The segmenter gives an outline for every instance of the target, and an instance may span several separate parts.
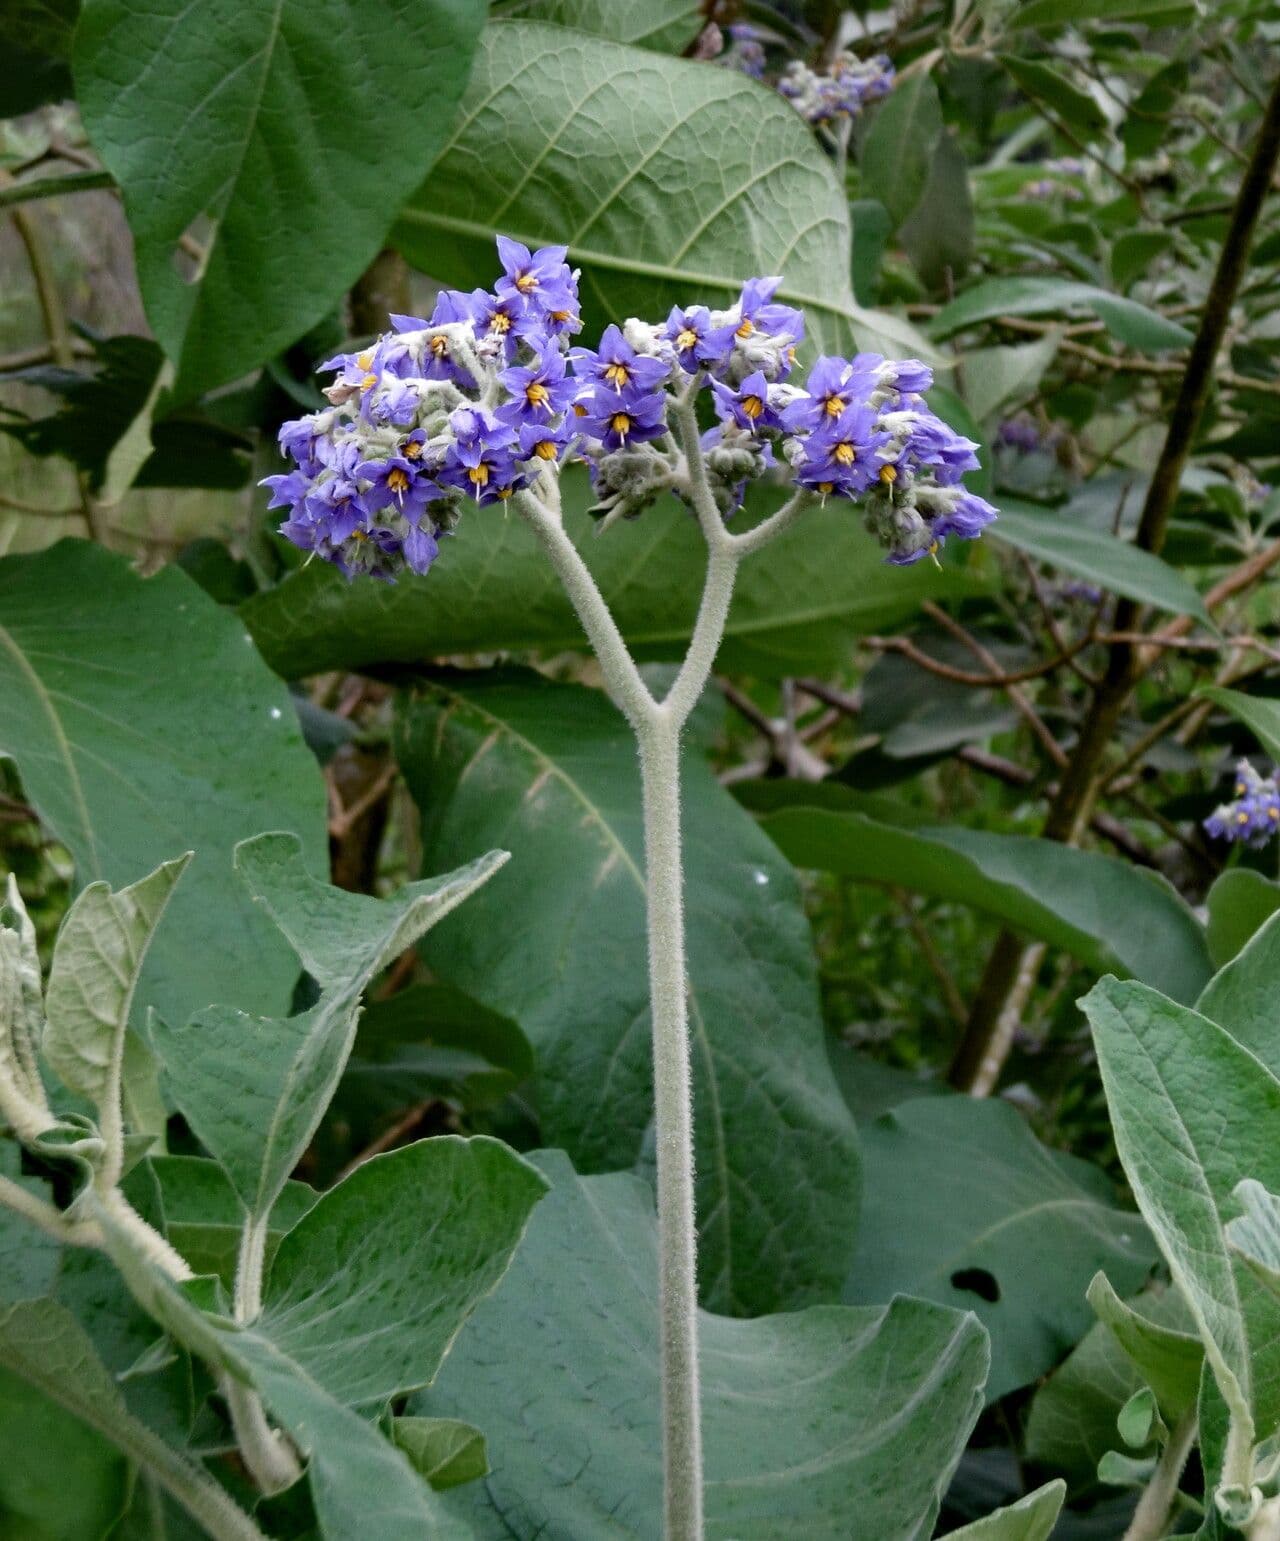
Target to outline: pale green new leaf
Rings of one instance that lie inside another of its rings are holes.
[[[328,564],[314,562],[244,604],[242,616],[267,660],[288,677],[397,661],[412,663],[464,653],[586,650],[586,641],[571,604],[524,520],[482,508],[465,515],[456,540],[446,542],[428,578],[404,578],[396,584],[350,584]],[[952,565],[941,571],[929,563],[894,569],[851,507],[833,502],[815,510],[741,570],[718,661],[723,668],[769,678],[837,669],[847,660],[854,637],[893,629],[918,612],[922,602],[982,592],[982,582]],[[602,537],[586,512],[591,496],[585,475],[571,468],[564,473],[565,522],[634,653],[648,660],[682,657],[697,613],[706,566],[706,544],[686,509],[668,500]]]
[[[323,989],[320,1001],[305,1013],[286,1019],[258,1018],[223,1007],[209,1007],[180,1029],[153,1018],[152,1041],[167,1067],[173,1097],[206,1149],[221,1163],[250,1215],[266,1216],[317,1127],[350,1054],[363,989],[373,976],[484,882],[505,862],[506,853],[494,852],[446,876],[404,886],[393,898],[382,900],[329,887],[311,876],[295,836],[269,833],[237,846],[237,867],[260,904],[266,908]]]
[[[8,874],[5,899],[0,905],[0,1075],[16,1094],[39,1109],[45,1101],[37,1059],[45,1028],[42,978],[35,931],[20,894],[14,874]]]
[[[134,995],[151,941],[176,886],[193,855],[188,851],[127,888],[113,891],[107,882],[93,882],[79,893],[59,930],[49,977],[46,1002],[48,1021],[43,1044],[43,1054],[68,1089],[90,1100],[106,1125],[118,1119],[128,1025]]]
[[[429,167],[444,140],[486,10],[480,0],[389,0],[373,8],[345,0],[210,0],[198,7],[176,0],[138,6],[127,0],[85,0],[76,35],[74,62],[79,102],[95,149],[121,186],[134,239],[140,287],[154,333],[179,371],[179,391],[187,395],[241,376],[303,334],[330,310],[376,254],[402,202]],[[397,113],[395,132],[364,132],[355,151],[349,111],[369,115],[393,102]],[[178,241],[191,233],[204,251],[193,277],[182,270]]]
[[[1280,915],[1272,914],[1249,939],[1240,951],[1211,979],[1196,1004],[1196,1009],[1225,1030],[1261,1060],[1276,1075],[1280,1076],[1280,1003],[1277,998],[1280,987]]]
[[[1273,1135],[1280,1120],[1280,1083],[1249,1051],[1205,1017],[1138,983],[1103,979],[1082,1002],[1093,1031],[1118,1150],[1137,1201],[1192,1312],[1213,1373],[1232,1412],[1250,1412],[1258,1439],[1268,1438],[1280,1425],[1280,1306],[1232,1255],[1225,1227],[1239,1213],[1236,1185],[1250,1177],[1280,1191],[1280,1149]]]
[[[405,1416],[397,1418],[392,1423],[392,1440],[405,1454],[418,1472],[439,1492],[488,1475],[489,1469],[483,1434],[471,1425],[456,1419]]]
[[[661,320],[673,304],[728,305],[749,276],[784,275],[780,299],[805,308],[811,351],[849,352],[853,343],[902,356],[930,346],[904,321],[857,307],[850,291],[848,206],[826,158],[793,108],[775,92],[737,72],[666,57],[541,22],[495,21],[485,30],[452,136],[395,227],[394,240],[410,261],[439,280],[465,288],[491,285],[497,270],[492,237],[498,231],[531,246],[567,242],[569,263],[582,269],[581,288],[587,334],[633,315]]]
[[[990,1402],[1046,1373],[1084,1333],[1091,1322],[1084,1289],[1100,1266],[1111,1270],[1127,1290],[1138,1288],[1156,1257],[1141,1217],[1114,1208],[1110,1183],[1098,1169],[1039,1144],[1015,1109],[1004,1103],[956,1097],[913,1099],[860,1131],[865,1170],[863,1217],[844,1299],[858,1305],[886,1302],[900,1292],[975,1313],[991,1337],[992,1363],[985,1395]]]
[[[431,1388],[410,1403],[415,1414],[467,1417],[484,1430],[493,1472],[484,1482],[442,1495],[449,1511],[470,1518],[481,1541],[527,1541],[554,1536],[659,1541],[663,1530],[657,1322],[657,1240],[650,1191],[627,1173],[580,1179],[560,1152],[543,1152],[534,1159],[554,1185],[538,1206],[506,1278],[464,1328]],[[986,1365],[985,1336],[973,1317],[919,1301],[900,1299],[880,1310],[825,1306],[750,1320],[700,1314],[707,1541],[847,1541],[852,1533],[881,1541],[924,1541],[979,1408]]]
[[[1065,1482],[1056,1479],[1020,1500],[947,1535],[944,1541],[1048,1541],[1062,1506],[1066,1491]]]
[[[1227,1224],[1228,1245],[1242,1257],[1249,1268],[1273,1295],[1280,1297],[1280,1198],[1253,1179],[1246,1179],[1236,1187],[1235,1196],[1243,1213]]]
[[[1250,730],[1273,761],[1280,761],[1280,702],[1217,686],[1204,686],[1197,692],[1228,711]]]
[[[1140,1297],[1136,1304],[1122,1300],[1107,1277],[1100,1271],[1088,1287],[1087,1298],[1091,1307],[1156,1396],[1170,1428],[1196,1403],[1204,1361],[1204,1350],[1180,1291],[1170,1291],[1163,1295]]]
[[[564,1146],[584,1170],[650,1167],[652,1086],[648,979],[642,944],[645,922],[644,859],[638,771],[632,734],[606,697],[583,687],[557,684],[528,671],[447,674],[425,681],[403,702],[397,756],[422,813],[425,860],[440,868],[500,838],[513,851],[511,866],[455,919],[433,933],[424,951],[436,974],[521,1024],[537,1051],[536,1094],[543,1138]],[[858,1157],[854,1127],[825,1057],[812,943],[794,872],[692,752],[684,762],[685,889],[703,1300],[745,1314],[832,1297],[844,1279],[856,1221]]]
[[[1233,960],[1249,940],[1280,907],[1280,885],[1250,868],[1232,867],[1220,874],[1209,889],[1205,902],[1208,911],[1207,936],[1211,956],[1215,965],[1221,967]]]

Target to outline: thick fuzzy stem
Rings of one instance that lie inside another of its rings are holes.
[[[666,1541],[699,1541],[702,1536],[701,1444],[697,1334],[696,1247],[691,1075],[684,945],[678,726],[669,721],[653,724],[640,737],[646,856],[649,962],[654,1067],[660,1290],[660,1335],[663,1409]]]
[[[291,1486],[301,1476],[301,1466],[287,1437],[270,1426],[257,1391],[225,1376],[223,1389],[234,1434],[245,1465],[261,1490],[269,1495]],[[234,1316],[240,1324],[249,1324],[260,1314],[267,1234],[267,1217],[248,1216],[242,1230],[234,1290]]]
[[[1157,1541],[1166,1534],[1177,1495],[1181,1474],[1196,1434],[1197,1422],[1194,1409],[1173,1429],[1149,1482],[1140,1499],[1129,1527],[1125,1532],[1124,1541]]]

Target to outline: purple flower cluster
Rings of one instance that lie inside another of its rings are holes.
[[[1246,759],[1238,763],[1233,800],[1218,807],[1204,822],[1205,830],[1215,838],[1242,843],[1255,848],[1263,846],[1280,830],[1280,788],[1277,784],[1277,771],[1264,779]]]
[[[849,52],[841,52],[835,56],[827,73],[816,72],[799,60],[792,61],[779,79],[777,89],[808,122],[816,125],[859,117],[867,103],[885,97],[893,87],[895,72],[892,62],[883,54],[864,60]]]
[[[692,503],[697,485],[707,487],[726,520],[741,507],[747,483],[778,467],[816,498],[857,499],[892,563],[907,564],[936,551],[948,535],[972,539],[996,513],[963,487],[962,476],[977,466],[975,446],[949,429],[924,403],[932,372],[917,360],[892,362],[877,354],[818,358],[803,388],[789,380],[806,329],[801,311],[778,300],[779,277],[749,279],[728,309],[677,305],[660,325],[634,320],[607,328],[595,348],[570,345],[581,324],[576,280],[561,246],[536,251],[499,237],[502,274],[492,291],[440,293],[430,319],[393,315],[393,330],[359,352],[340,354],[321,367],[336,371],[325,410],[283,425],[279,442],[295,468],[267,479],[272,507],[288,509],[281,534],[346,573],[393,579],[401,570],[425,574],[465,507],[508,503],[572,457],[589,465],[602,520],[634,517],[665,491]],[[705,389],[716,421],[693,446],[669,430],[669,408],[678,399],[689,424],[688,404]]]

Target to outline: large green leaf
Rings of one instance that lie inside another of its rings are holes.
[[[928,72],[920,69],[905,77],[877,110],[863,145],[861,157],[861,190],[888,210],[893,228],[899,227],[920,201],[928,179],[935,148],[942,131],[941,109],[936,85]]]
[[[268,834],[239,845],[236,864],[252,892],[287,937],[323,994],[309,1011],[286,1019],[259,1018],[225,1007],[208,1007],[180,1029],[153,1017],[152,1040],[168,1070],[172,1097],[207,1150],[223,1167],[249,1215],[266,1217],[318,1126],[350,1053],[363,990],[370,979],[500,868],[505,854],[497,851],[445,876],[408,885],[387,901],[347,892],[319,882],[307,869],[295,836]]]
[[[76,35],[74,65],[80,106],[95,148],[123,190],[136,253],[139,280],[154,333],[179,371],[180,393],[233,380],[295,340],[323,317],[376,254],[397,211],[440,151],[486,11],[480,0],[392,0],[373,8],[347,0],[215,0],[196,9],[181,0],[139,6],[124,0],[85,0]],[[182,272],[179,241],[189,232],[204,250],[194,278]],[[380,131],[375,119],[394,103],[395,131]],[[364,118],[355,145],[352,113]]]
[[[648,48],[659,52],[679,54],[697,37],[703,25],[702,7],[698,0],[501,0],[496,10],[501,17],[550,22],[571,27],[615,42]]]
[[[1193,1331],[1193,1323],[1184,1298],[1177,1289],[1154,1294],[1149,1291],[1133,1303],[1124,1302],[1102,1272],[1091,1283],[1086,1295],[1092,1308],[1155,1395],[1170,1427],[1196,1403],[1204,1364],[1204,1347]]]
[[[657,1246],[650,1193],[627,1173],[579,1179],[560,1152],[535,1157],[554,1189],[538,1206],[507,1277],[464,1329],[431,1388],[410,1405],[415,1412],[469,1417],[484,1429],[494,1473],[483,1483],[444,1496],[449,1511],[469,1516],[483,1541],[526,1541],[552,1536],[658,1541],[662,1528],[656,1280]],[[978,1411],[986,1358],[984,1335],[972,1316],[901,1298],[882,1310],[827,1306],[745,1322],[702,1312],[699,1323],[708,1541],[845,1541],[854,1534],[882,1541],[922,1541],[930,1535],[940,1498]]]
[[[1213,962],[1220,967],[1231,961],[1280,906],[1280,885],[1250,868],[1232,867],[1219,875],[1210,888],[1205,901],[1208,913],[1207,938]]]
[[[548,1186],[540,1173],[496,1139],[454,1137],[424,1140],[363,1163],[337,1187],[327,1192],[283,1239],[270,1272],[263,1315],[256,1328],[336,1399],[352,1405],[379,1404],[429,1383],[463,1320],[499,1280],[523,1233],[529,1214]]]
[[[1092,311],[1118,340],[1145,351],[1189,347],[1193,336],[1185,328],[1134,301],[1082,282],[1047,275],[990,279],[976,285],[942,308],[931,324],[931,334],[938,339],[1002,315],[1026,316],[1083,309]]]
[[[1260,1440],[1280,1427],[1280,1306],[1230,1253],[1225,1227],[1241,1210],[1235,1187],[1249,1177],[1274,1191],[1280,1189],[1280,1152],[1273,1135],[1280,1117],[1280,1082],[1248,1051],[1210,1020],[1141,984],[1105,979],[1082,1002],[1092,1026],[1118,1150],[1136,1199],[1193,1314],[1210,1366],[1227,1402],[1250,1407]]]
[[[847,204],[827,160],[794,110],[777,93],[739,73],[676,59],[538,22],[499,21],[486,28],[454,131],[429,176],[402,214],[393,238],[411,261],[445,283],[490,286],[496,273],[493,232],[508,234],[528,244],[568,243],[570,264],[581,267],[584,317],[589,332],[632,315],[663,320],[672,303],[728,304],[748,276],[784,274],[782,297],[805,308],[810,338],[822,352],[848,351],[855,332],[861,345],[899,354],[918,352],[923,340],[904,321],[858,308],[851,295]]]
[[[1049,1483],[1018,1501],[949,1534],[944,1541],[1048,1541],[1062,1505],[1066,1489],[1061,1480]]]
[[[188,849],[197,853],[148,956],[136,999],[178,1019],[216,999],[254,1010],[282,1011],[290,998],[298,967],[288,949],[261,924],[231,868],[235,842],[266,829],[291,829],[301,838],[308,866],[319,872],[327,866],[324,781],[302,740],[288,693],[263,665],[241,624],[175,568],[143,581],[124,559],[88,542],[64,541],[42,553],[0,560],[0,754],[15,758],[27,794],[50,833],[71,851],[81,884],[99,879],[120,887]]]
[[[162,865],[141,881],[114,892],[107,882],[92,882],[77,896],[58,933],[45,1001],[48,1020],[41,1047],[44,1056],[67,1088],[92,1102],[104,1132],[119,1121],[126,1060],[126,1037],[133,998],[151,942],[172,894],[191,858],[188,853]]]
[[[1280,702],[1217,686],[1205,686],[1198,692],[1229,712],[1247,727],[1255,736],[1262,747],[1273,760],[1280,761]]]
[[[394,661],[412,662],[474,652],[583,649],[586,641],[569,602],[525,522],[489,507],[469,512],[428,577],[394,584],[348,583],[329,565],[314,562],[244,605],[243,618],[270,664],[288,677]],[[759,558],[743,565],[720,656],[722,667],[771,678],[838,668],[848,661],[854,637],[891,629],[917,612],[922,601],[973,592],[982,585],[953,566],[941,572],[924,563],[905,569],[887,566],[855,510],[835,503],[812,511]],[[633,649],[642,657],[668,660],[682,655],[696,615],[706,564],[705,542],[687,511],[670,501],[601,537],[585,510],[589,499],[585,475],[571,471],[565,476],[566,523]]]
[[[1171,613],[1191,615],[1207,625],[1211,622],[1199,592],[1175,569],[1152,554],[1106,531],[1083,524],[1067,515],[1039,510],[1034,505],[1020,504],[1006,498],[1001,501],[1000,516],[990,533],[996,538],[1061,571],[1071,573],[1111,593],[1122,595]]]
[[[991,1337],[992,1360],[986,1395],[990,1401],[1043,1375],[1086,1332],[1092,1319],[1084,1292],[1097,1269],[1106,1267],[1127,1291],[1138,1287],[1154,1262],[1154,1249],[1139,1216],[1114,1208],[1110,1181],[1087,1163],[1040,1146],[1016,1110],[1004,1103],[963,1098],[922,1098],[908,1102],[861,1131],[865,1171],[864,1209],[845,1299],[856,1304],[884,1302],[901,1292],[976,1313]]]
[[[1107,116],[1091,94],[1078,88],[1063,74],[1043,62],[1011,55],[999,55],[999,62],[1014,81],[1029,97],[1048,106],[1056,116],[1087,136],[1107,128]]]
[[[1280,989],[1280,916],[1273,914],[1254,934],[1239,953],[1213,977],[1196,1003],[1196,1008],[1256,1055],[1274,1074],[1280,1076],[1280,1013],[1277,1009],[1277,994]]]
[[[422,813],[425,861],[439,868],[498,835],[513,851],[508,873],[473,901],[464,920],[440,927],[424,950],[436,973],[519,1022],[535,1045],[542,1132],[588,1170],[611,1169],[650,1161],[652,1099],[639,776],[631,734],[603,694],[515,672],[450,675],[424,682],[405,703],[399,726],[399,760]],[[792,870],[692,754],[685,763],[686,901],[704,1299],[725,1310],[759,1311],[834,1295],[844,1278],[856,1219],[858,1158],[852,1120],[838,1092],[824,1051],[811,939]]]
[[[807,785],[751,791],[751,802],[761,808],[763,828],[795,864],[896,886],[974,906],[1020,930],[1063,948],[1099,972],[1110,970],[1159,983],[1176,999],[1193,1001],[1211,974],[1203,930],[1188,907],[1164,879],[1114,858],[1035,838],[948,827],[899,828],[858,812],[858,798],[841,788]]]

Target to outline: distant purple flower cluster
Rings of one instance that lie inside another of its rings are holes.
[[[778,80],[777,88],[811,124],[825,124],[841,118],[855,118],[860,115],[867,103],[884,97],[891,91],[895,77],[894,65],[886,56],[880,55],[864,60],[849,52],[840,52],[833,60],[827,73],[818,73],[797,59],[791,62]]]
[[[533,251],[500,236],[497,244],[503,272],[492,291],[442,292],[429,319],[393,315],[394,330],[359,352],[340,354],[321,367],[337,371],[325,392],[331,407],[284,425],[279,438],[295,469],[266,479],[272,506],[289,510],[280,533],[347,574],[394,579],[402,570],[425,574],[466,505],[505,503],[571,457],[588,463],[602,517],[634,517],[665,490],[692,501],[692,470],[668,426],[671,401],[707,389],[717,424],[701,434],[700,453],[706,484],[726,520],[740,508],[748,482],[781,465],[817,498],[860,499],[868,524],[899,565],[935,552],[947,537],[974,538],[996,512],[961,485],[964,473],[977,467],[976,446],[947,427],[924,403],[932,372],[917,360],[892,362],[877,354],[818,358],[803,388],[788,381],[806,328],[800,311],[777,300],[781,278],[749,279],[730,308],[674,307],[661,325],[632,320],[608,327],[595,348],[570,345],[581,325],[577,283],[562,246]]]
[[[1280,789],[1275,771],[1268,777],[1261,776],[1246,759],[1238,763],[1233,800],[1218,807],[1204,822],[1205,829],[1214,838],[1243,843],[1256,848],[1265,845],[1280,829]]]

